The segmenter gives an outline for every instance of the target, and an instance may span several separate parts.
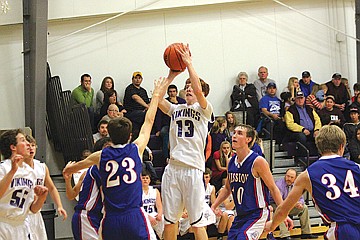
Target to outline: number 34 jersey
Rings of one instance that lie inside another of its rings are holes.
[[[191,105],[185,104],[171,104],[170,110],[167,114],[171,117],[169,132],[170,154],[172,161],[185,165],[205,171],[205,159],[204,152],[208,129],[208,123],[212,121],[213,110],[212,106],[208,101],[207,106],[204,110],[198,102]]]
[[[22,163],[22,166],[19,166],[15,174],[14,175],[9,187],[4,194],[0,199],[0,218],[6,219],[14,222],[23,223],[29,211],[31,205],[34,199],[34,189],[36,181],[36,176],[34,171],[27,163]],[[0,167],[0,179],[3,179],[6,174],[10,172],[11,168],[12,161],[8,159],[1,162]]]
[[[318,210],[325,220],[329,222],[346,223],[360,224],[360,170],[359,165],[354,162],[341,157],[337,155],[322,157],[307,169],[309,177],[311,181],[312,189],[312,194],[314,201],[317,206]]]
[[[115,214],[133,208],[140,208],[142,205],[142,185],[140,176],[142,169],[142,163],[138,151],[138,147],[133,143],[122,145],[117,145],[103,149],[102,151],[99,170],[101,178],[102,189],[104,196],[104,201],[103,203],[105,208],[106,214]]]
[[[228,180],[230,184],[230,188],[232,192],[236,210],[238,216],[244,216],[256,210],[264,208],[268,206],[269,202],[269,192],[268,188],[260,177],[255,178],[252,173],[252,169],[256,158],[261,157],[256,153],[251,150],[240,165],[237,161],[237,155],[234,155],[231,159],[228,166]]]

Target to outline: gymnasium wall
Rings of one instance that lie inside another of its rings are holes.
[[[151,93],[154,79],[167,74],[167,69],[161,57],[166,46],[174,42],[189,42],[195,67],[199,75],[209,83],[211,87],[209,98],[214,106],[216,115],[222,115],[230,106],[229,97],[238,71],[247,71],[251,82],[256,79],[258,67],[262,65],[269,67],[269,77],[276,80],[281,91],[286,85],[290,76],[300,76],[303,70],[310,70],[314,81],[322,83],[329,80],[333,72],[337,71],[350,79],[351,86],[356,80],[356,61],[355,40],[337,32],[331,28],[340,30],[351,36],[355,36],[354,1],[343,0],[335,1],[328,0],[306,1],[292,0],[285,2],[296,10],[289,9],[272,1],[210,1],[181,1],[121,1],[120,12],[127,13],[106,23],[95,25],[101,21],[113,16],[119,1],[107,1],[107,5],[101,1],[67,1],[49,1],[48,50],[48,59],[53,75],[59,75],[63,84],[63,89],[74,89],[79,83],[81,74],[90,73],[93,78],[93,87],[97,92],[104,76],[111,75],[115,80],[115,87],[122,98],[125,88],[131,81],[132,71],[142,71],[144,75],[143,86]],[[0,15],[0,82],[0,111],[3,115],[0,119],[0,128],[24,127],[23,67],[22,44],[22,26],[16,23],[19,16],[13,17],[18,1],[11,2],[11,12]],[[174,82],[179,87],[183,87],[187,74],[183,73]],[[137,8],[149,2],[157,2],[145,10]],[[71,34],[92,24],[96,26],[75,34]],[[10,24],[6,23],[8,17]]]

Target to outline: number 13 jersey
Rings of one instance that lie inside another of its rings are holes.
[[[327,222],[347,223],[360,224],[360,196],[359,192],[360,182],[360,170],[359,165],[352,161],[341,157],[337,155],[322,157],[307,169],[309,177],[311,181],[313,199],[320,213]]]
[[[205,171],[205,158],[204,151],[208,130],[208,124],[212,119],[213,107],[208,101],[207,106],[204,110],[198,102],[191,105],[185,104],[177,104],[179,105],[171,104],[168,114],[171,118],[169,133],[170,152],[171,160],[181,165],[185,165]]]

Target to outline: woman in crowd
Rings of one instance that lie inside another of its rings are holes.
[[[101,118],[107,114],[107,112],[109,105],[114,104],[118,106],[119,110],[119,112],[123,114],[127,112],[126,111],[123,105],[117,101],[117,94],[116,90],[111,89],[107,91],[106,91],[104,95],[104,102],[100,110],[100,118]]]
[[[300,87],[298,78],[296,77],[290,77],[288,81],[288,86],[284,88],[285,89],[281,92],[290,92],[291,94],[291,99],[294,100],[295,98],[296,92],[299,91],[300,91]]]
[[[227,177],[227,170],[228,164],[230,160],[233,155],[233,153],[230,142],[226,141],[223,141],[220,146],[220,150],[214,152],[213,157],[214,163],[213,161],[212,168],[212,176],[211,181],[214,186],[215,186],[217,192],[220,188],[220,187],[224,185]]]
[[[238,124],[237,121],[236,117],[233,112],[229,111],[228,110],[225,114],[225,116],[227,123],[227,131],[229,132],[230,138],[230,139],[228,139],[231,143],[231,137],[232,137],[235,127]]]
[[[104,102],[104,96],[105,92],[111,90],[109,89],[114,90],[114,82],[112,77],[108,76],[107,76],[103,79],[100,90],[97,91],[96,96],[96,113],[99,114],[100,114],[100,110]]]

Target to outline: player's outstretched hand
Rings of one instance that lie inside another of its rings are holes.
[[[69,172],[69,167],[76,163],[75,161],[69,161],[63,170],[63,176],[65,180],[70,180],[72,176],[72,173]]]
[[[35,195],[39,197],[40,198],[45,199],[48,193],[48,188],[46,187],[41,185],[37,185],[36,187],[35,185],[34,191]]]
[[[61,207],[60,209],[60,206],[57,210],[60,216],[63,216],[63,220],[64,222],[67,218],[67,214],[66,210]]]
[[[163,98],[167,90],[168,85],[167,82],[167,78],[163,77],[159,77],[161,78],[155,80],[154,83],[154,90],[152,95],[155,96],[160,96],[158,97]]]
[[[190,65],[192,62],[192,60],[189,48],[189,44],[186,44],[186,45],[182,43],[182,48],[177,48],[177,52],[179,52],[182,58],[182,59],[186,66]]]
[[[222,211],[218,208],[211,208],[211,209],[214,213],[215,215],[220,217],[222,215]]]
[[[15,172],[16,172],[19,166],[19,161],[20,163],[23,159],[23,156],[18,154],[17,154],[11,159],[12,161],[12,168],[11,170]]]

